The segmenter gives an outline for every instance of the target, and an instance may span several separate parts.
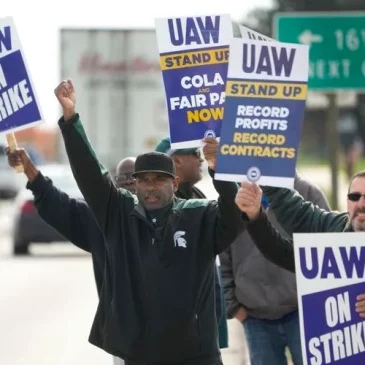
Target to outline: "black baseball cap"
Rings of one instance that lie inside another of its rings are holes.
[[[135,172],[131,175],[135,178],[138,174],[151,172],[157,173],[161,173],[166,174],[174,178],[176,173],[174,163],[171,157],[164,153],[156,152],[151,152],[149,153],[142,154],[137,157],[135,164]]]

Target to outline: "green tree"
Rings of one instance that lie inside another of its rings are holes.
[[[273,0],[273,7],[269,9],[263,8],[257,8],[248,14],[247,18],[242,21],[242,24],[251,28],[267,36],[272,37],[273,23],[272,25],[273,15],[277,12],[324,11],[328,12],[331,11],[344,11],[365,10],[365,0]]]

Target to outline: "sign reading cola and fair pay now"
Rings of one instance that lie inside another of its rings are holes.
[[[225,98],[225,86],[228,64],[228,48],[229,42],[233,35],[231,19],[229,15],[205,16],[156,19],[156,28],[162,73],[166,94],[171,144],[172,149],[198,147],[202,145],[201,140],[207,136],[219,137],[223,115],[223,106]]]
[[[294,184],[295,170],[307,92],[309,50],[308,46],[292,44],[234,38],[230,40],[228,74],[226,86],[226,96],[215,178],[220,180],[233,181],[241,181],[246,180],[256,182],[262,185],[292,188]]]

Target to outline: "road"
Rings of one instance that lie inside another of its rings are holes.
[[[10,230],[6,228],[5,232],[1,232],[0,279],[1,298],[0,303],[0,338],[1,342],[0,359],[0,364],[19,365],[79,365],[83,364],[94,365],[112,364],[111,358],[102,351],[86,342],[96,306],[97,298],[93,277],[91,262],[87,255],[67,244],[58,244],[47,247],[32,247],[32,256],[23,258],[14,258],[10,256],[11,248]]]
[[[23,258],[12,258],[11,253],[11,238],[13,206],[9,203],[1,202],[0,207],[0,307],[0,364],[9,365],[112,365],[111,357],[91,344],[87,340],[97,302],[97,297],[93,277],[90,257],[68,244],[60,244],[31,247],[31,256]],[[229,320],[230,349],[223,351],[224,365],[243,365],[245,350],[242,339],[244,335],[241,324],[234,320]],[[301,171],[303,176],[316,182],[329,181],[323,171],[307,171]],[[208,178],[200,185],[210,197],[215,197],[215,193]],[[342,184],[340,194],[344,194],[346,187]]]

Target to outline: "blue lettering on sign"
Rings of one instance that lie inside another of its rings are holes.
[[[322,267],[321,278],[327,278],[331,273],[336,278],[340,278],[341,276],[336,260],[336,258],[332,249],[330,248],[325,248]]]
[[[299,248],[300,254],[300,264],[303,275],[308,279],[313,279],[319,276],[322,278],[328,278],[331,274],[335,278],[352,278],[355,276],[359,278],[364,277],[365,273],[365,247],[361,247],[359,253],[355,247],[349,247],[351,248],[341,247],[338,249],[340,254],[342,266],[337,262],[333,247],[325,247],[322,262],[319,261],[318,252],[317,248],[313,247],[310,250],[310,257],[311,267],[309,268],[307,264],[307,250],[303,247]],[[340,270],[343,266],[344,270]]]
[[[282,72],[287,77],[291,75],[296,52],[296,49],[281,48],[278,55],[278,49],[274,46],[260,45],[261,51],[257,61],[256,58],[256,44],[248,44],[244,43],[243,47],[242,70],[246,73],[259,73],[257,74],[265,73],[268,75],[282,76]]]
[[[354,273],[354,269],[355,271],[356,269],[357,277],[364,277],[365,271],[365,248],[361,246],[360,253],[360,257],[358,257],[358,255],[357,251],[355,247],[351,247],[350,249],[350,253],[349,255],[344,247],[340,247],[340,251],[342,259],[343,260],[346,273],[347,277],[353,277]]]
[[[261,35],[257,35],[248,31],[247,34],[248,34],[248,38],[254,40],[266,41],[270,41],[270,39],[269,38],[265,38],[265,37]]]
[[[1,31],[0,29],[0,53],[4,51],[4,47],[7,51],[10,51],[12,49],[11,30],[10,26],[6,26],[5,28],[4,26],[4,34],[2,29]]]
[[[186,20],[186,29],[183,29],[181,18],[173,19],[168,19],[168,24],[170,36],[171,43],[175,46],[188,45],[195,43],[196,44],[209,44],[211,40],[215,43],[218,43],[219,39],[220,16],[215,16],[213,21],[212,17],[205,17],[205,25],[202,18],[200,17],[193,18],[189,17]]]

